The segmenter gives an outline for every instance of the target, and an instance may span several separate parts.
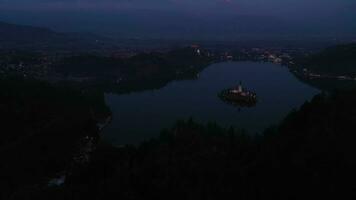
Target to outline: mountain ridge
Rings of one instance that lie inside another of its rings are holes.
[[[4,22],[0,20],[0,50],[13,49],[38,50],[70,50],[74,51],[79,50],[91,50],[100,48],[104,46],[107,47],[111,46],[111,40],[107,38],[93,34],[83,33],[65,33],[53,31],[52,29],[41,27],[25,25],[21,25]]]

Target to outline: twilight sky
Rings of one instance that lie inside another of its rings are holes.
[[[283,13],[304,14],[312,11],[313,13],[322,15],[336,13],[340,13],[356,11],[356,0],[0,0],[0,9],[17,10],[31,10],[35,11],[44,10],[78,10],[82,9],[89,10],[94,10],[115,11],[135,9],[167,10],[182,11],[210,12],[223,13],[234,12],[238,13],[265,14],[278,14]]]
[[[48,27],[64,31],[83,31],[130,34],[139,36],[148,31],[152,33],[157,29],[157,37],[162,37],[162,29],[171,29],[184,30],[192,33],[201,27],[205,31],[213,31],[215,22],[220,26],[226,21],[225,27],[218,29],[224,33],[255,33],[266,30],[275,35],[275,30],[280,29],[279,34],[285,34],[285,30],[296,32],[289,27],[299,27],[307,34],[318,34],[318,30],[326,34],[356,34],[356,27],[354,23],[356,19],[356,0],[0,0],[0,21],[7,21]],[[207,28],[206,22],[211,23],[211,27]],[[271,27],[265,25],[271,22]],[[214,35],[222,34],[217,31]],[[65,23],[60,19],[67,19]],[[116,29],[112,26],[121,27]],[[307,31],[312,28],[312,32]]]

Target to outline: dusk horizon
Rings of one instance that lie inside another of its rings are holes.
[[[73,32],[88,32],[118,38],[138,37],[143,39],[152,38],[181,39],[212,39],[235,40],[242,36],[251,35],[255,39],[271,36],[275,38],[280,37],[301,38],[311,38],[315,36],[327,37],[348,38],[356,33],[356,26],[353,22],[356,17],[356,3],[345,0],[336,2],[331,0],[325,1],[318,0],[306,1],[298,1],[292,0],[288,1],[274,0],[269,1],[223,0],[180,1],[164,0],[156,0],[148,2],[141,0],[128,1],[124,0],[120,1],[107,0],[101,1],[90,0],[86,1],[47,0],[29,0],[0,1],[0,21],[47,27],[56,31]],[[67,23],[61,23],[63,19]]]

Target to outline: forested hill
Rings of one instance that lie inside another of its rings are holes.
[[[0,140],[0,155],[1,159],[0,166],[0,199],[6,199],[14,193],[31,190],[38,187],[38,183],[46,185],[46,180],[56,177],[58,173],[67,170],[72,165],[74,156],[80,149],[83,138],[88,138],[97,137],[98,129],[96,125],[97,121],[109,116],[110,112],[105,104],[103,95],[86,92],[82,92],[65,86],[54,86],[42,81],[22,79],[23,78],[0,78],[0,119],[1,123]]]
[[[349,76],[356,76],[356,43],[341,45],[330,47],[326,49],[319,53],[308,56],[305,58],[300,60],[300,64],[305,67],[309,70],[313,72],[322,74],[326,75]]]
[[[6,23],[0,21],[0,49],[15,49],[38,50],[81,50],[96,49],[104,46],[108,48],[110,47],[109,43],[109,39],[102,37],[90,34],[70,33],[60,33],[46,28]]]
[[[81,77],[96,81],[97,86],[101,85],[102,88],[106,91],[125,92],[129,92],[162,87],[172,80],[183,79],[190,79],[195,78],[200,71],[214,61],[214,57],[209,56],[203,49],[199,54],[195,48],[186,47],[162,53],[163,52],[140,53],[128,58],[120,58],[112,56],[108,57],[104,56],[90,55],[82,55],[69,57],[64,59],[55,66],[56,71],[60,74],[73,77]]]
[[[212,62],[212,58],[202,54],[200,56],[194,48],[185,47],[162,53],[158,52],[142,53],[138,53],[138,54],[128,58],[117,58],[112,56],[108,57],[89,54],[84,54],[63,59],[56,67],[58,72],[68,74],[72,76],[83,77],[99,77],[103,76],[107,78],[112,76],[119,78],[130,80],[137,79],[158,79],[163,76],[165,77],[176,76],[177,74],[184,73],[184,71],[191,70],[195,71],[200,66]]]

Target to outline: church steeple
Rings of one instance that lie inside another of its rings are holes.
[[[238,87],[238,91],[239,93],[243,92],[242,86],[242,82],[240,80]]]

